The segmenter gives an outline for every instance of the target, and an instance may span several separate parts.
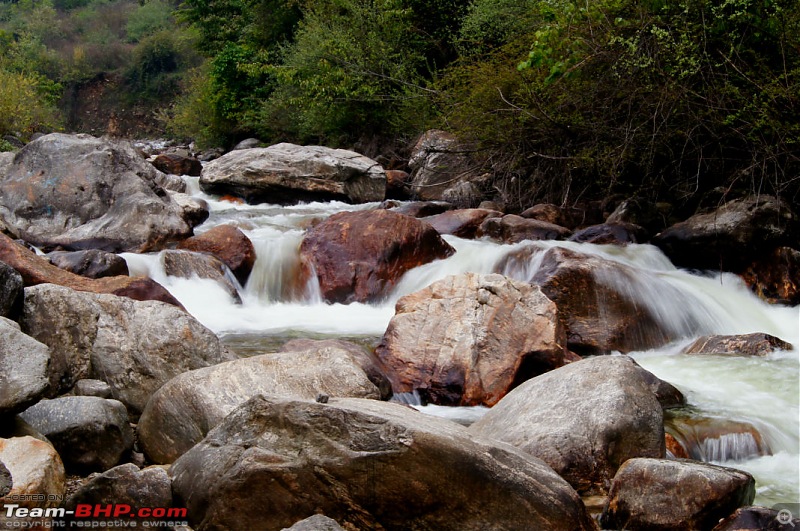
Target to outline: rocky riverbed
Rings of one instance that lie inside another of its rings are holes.
[[[671,220],[664,207],[635,198],[619,202],[611,212],[543,205],[511,213],[451,175],[441,150],[416,149],[406,175],[385,171],[379,163],[351,151],[289,145],[236,150],[205,165],[178,149],[147,158],[129,144],[81,135],[51,134],[0,160],[0,498],[19,507],[0,514],[2,526],[63,521],[58,511],[113,504],[133,510],[135,518],[99,514],[103,521],[164,522],[200,530],[371,529],[404,530],[760,529],[779,518],[777,503],[798,503],[798,422],[775,417],[797,417],[800,263],[798,214],[779,197],[743,196],[683,220]],[[785,480],[764,470],[789,463]],[[766,411],[761,395],[783,412]],[[79,478],[67,495],[66,475]],[[165,509],[161,512],[135,513],[141,507]]]

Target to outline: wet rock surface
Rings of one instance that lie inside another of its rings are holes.
[[[199,235],[186,239],[178,244],[178,249],[211,254],[225,263],[242,285],[246,284],[256,259],[256,252],[250,239],[239,229],[231,225],[226,224],[217,226]]]
[[[792,345],[774,336],[761,333],[748,334],[727,336],[723,335],[702,336],[690,345],[684,348],[682,352],[686,354],[701,355],[714,355],[766,356],[780,350],[793,350]]]
[[[75,274],[90,278],[97,278],[117,276],[127,276],[129,273],[126,261],[118,255],[95,249],[83,251],[53,251],[47,255],[48,260],[55,266]]]
[[[568,238],[572,233],[569,229],[546,222],[533,219],[527,219],[516,215],[510,214],[500,217],[490,217],[482,222],[477,232],[478,237],[485,236],[504,243],[516,243],[526,240],[562,240]]]

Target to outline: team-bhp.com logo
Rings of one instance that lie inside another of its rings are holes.
[[[144,507],[136,508],[126,504],[77,504],[73,511],[62,508],[29,508],[14,504],[5,504],[3,512],[6,518],[5,527],[22,529],[41,528],[120,528],[133,527],[172,528],[187,524],[187,508]]]

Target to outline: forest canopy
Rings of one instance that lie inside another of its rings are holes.
[[[61,120],[55,103],[69,87],[110,71],[125,81],[119,102],[153,101],[162,127],[172,135],[206,145],[229,145],[246,136],[257,136],[265,142],[288,141],[364,148],[377,152],[398,150],[428,128],[441,128],[458,135],[481,171],[492,176],[491,186],[523,201],[544,199],[561,204],[618,193],[682,202],[718,188],[780,194],[797,202],[800,176],[800,16],[796,0],[472,0],[187,0],[180,4],[161,0],[7,0],[0,3],[0,75],[26,87],[25,106],[0,124],[1,132],[25,135],[65,123],[66,105],[61,99]],[[0,107],[10,106],[10,82],[0,85]]]

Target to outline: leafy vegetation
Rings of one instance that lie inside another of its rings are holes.
[[[691,203],[713,188],[778,193],[796,201],[800,183],[800,15],[796,0],[521,0],[186,0],[179,5],[172,0],[1,0],[0,5],[0,69],[28,92],[23,102],[36,111],[15,110],[15,124],[0,122],[1,131],[29,131],[57,126],[52,106],[59,94],[111,73],[122,79],[119,107],[145,102],[160,108],[170,133],[206,145],[230,144],[252,134],[268,141],[288,140],[349,146],[368,145],[373,151],[410,140],[429,127],[451,130],[470,146],[477,167],[494,177],[490,185],[507,202],[520,208],[542,199],[564,204],[619,193]]]

